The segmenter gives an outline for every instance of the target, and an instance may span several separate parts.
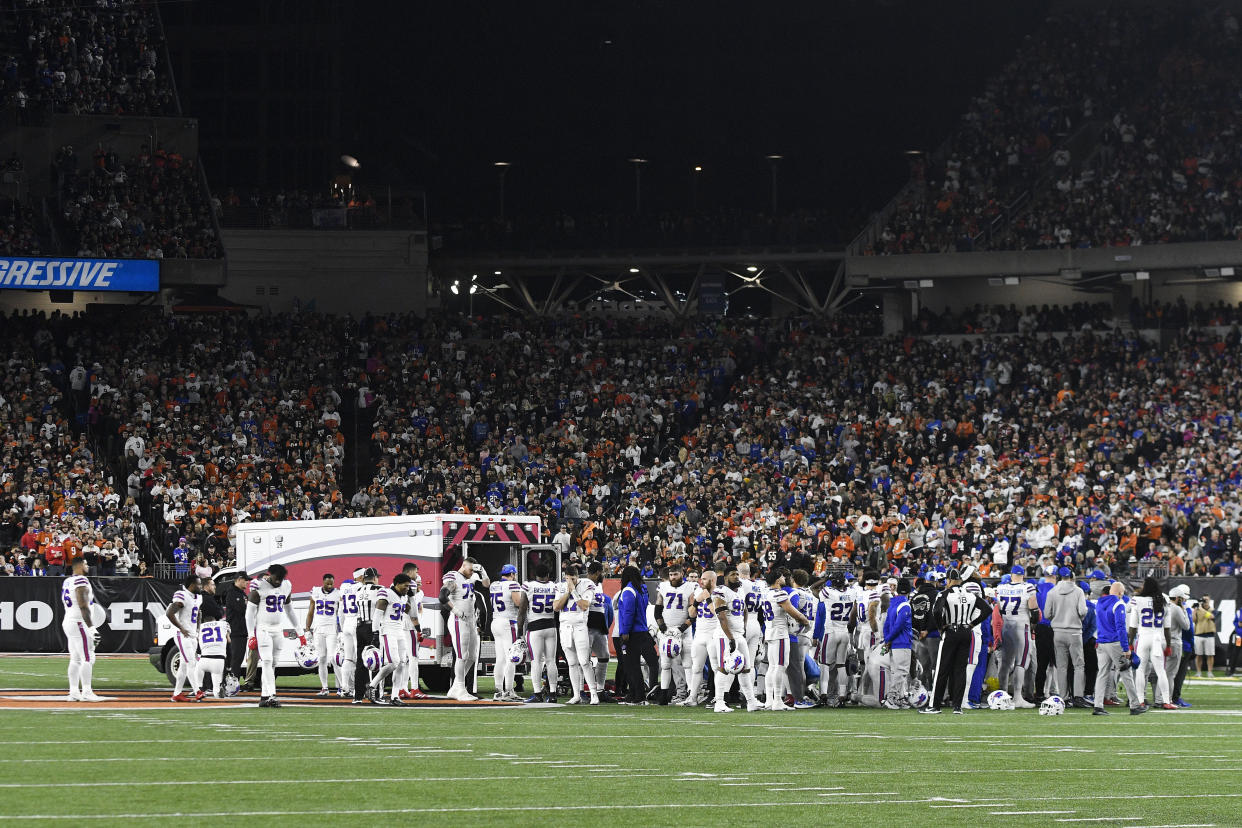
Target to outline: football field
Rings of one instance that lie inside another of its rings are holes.
[[[1072,709],[1059,717],[1039,717],[1035,710],[926,716],[911,712],[854,709],[718,715],[704,709],[654,707],[391,708],[299,702],[296,697],[318,688],[316,678],[281,679],[283,709],[258,710],[254,695],[198,704],[168,704],[168,684],[143,659],[103,657],[96,668],[95,690],[103,696],[150,699],[133,705],[60,704],[51,700],[64,692],[66,658],[0,656],[0,823],[183,824],[369,825],[385,822],[533,826],[619,822],[628,825],[770,825],[778,823],[948,825],[1239,826],[1242,818],[1242,681],[1189,679],[1185,693],[1193,709],[1130,717],[1122,707],[1107,718]]]

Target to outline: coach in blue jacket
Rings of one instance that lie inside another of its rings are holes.
[[[642,673],[640,659],[646,661],[650,675],[655,679],[659,677],[659,664],[654,642],[648,628],[647,611],[649,600],[646,587],[636,566],[630,565],[624,568],[621,575],[622,589],[617,598],[617,631],[623,647],[621,658],[627,681],[627,697],[623,703],[646,704],[647,690]]]

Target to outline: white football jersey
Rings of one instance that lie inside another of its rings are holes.
[[[193,593],[185,589],[180,589],[174,595],[170,604],[181,604],[180,609],[174,614],[178,625],[183,629],[188,630],[191,635],[197,635],[197,631],[201,609],[201,594]]]
[[[338,607],[338,617],[341,629],[348,631],[356,630],[359,614],[359,604],[357,592],[358,584],[350,582],[344,584],[339,588]]]
[[[667,580],[660,583],[658,589],[660,600],[663,606],[662,617],[666,626],[671,629],[678,627],[685,622],[697,588],[692,583],[684,581],[677,587],[673,587]]]
[[[715,635],[719,630],[719,622],[713,608],[712,594],[698,587],[694,594],[697,615],[695,623],[695,630],[696,636],[703,635]]]
[[[474,598],[474,583],[466,578],[457,570],[452,570],[443,576],[443,585],[449,588],[448,599],[456,614],[463,618],[473,618],[476,613]]]
[[[418,627],[421,609],[425,596],[421,589],[421,581],[419,580],[417,589],[412,581],[408,595],[410,607],[410,612],[405,622],[405,629],[412,630]]]
[[[825,631],[847,631],[851,608],[855,603],[848,591],[827,587],[820,592],[824,606],[825,618]]]
[[[405,632],[405,620],[408,614],[410,597],[408,594],[403,596],[398,594],[395,590],[386,587],[380,590],[376,600],[376,612],[379,619],[379,628],[382,633]],[[380,601],[386,601],[387,605],[383,611],[383,616],[379,617],[379,605]]]
[[[791,618],[781,604],[788,601],[789,595],[784,589],[778,589],[766,588],[760,602],[760,610],[762,614],[765,627],[765,633],[764,637],[766,641],[775,641],[789,637],[789,630],[793,623]]]
[[[229,631],[227,623],[220,620],[204,622],[199,629],[198,638],[201,656],[225,656]]]
[[[594,584],[585,578],[579,578],[575,586],[575,590],[560,612],[560,624],[586,624],[588,612],[579,608],[577,600],[591,600],[582,593],[584,582],[589,583],[591,588],[591,596],[593,597]],[[559,600],[568,590],[568,582],[559,582],[557,586],[556,598]]]
[[[1019,583],[1011,583],[998,585],[996,589],[996,600],[1004,625],[1029,626],[1030,622],[1029,597],[1036,595],[1035,583],[1025,582]]]
[[[491,582],[490,594],[493,618],[508,621],[518,619],[518,606],[515,594],[522,592],[522,587],[517,581],[509,580],[499,580]]]
[[[525,588],[528,604],[527,622],[541,620],[553,620],[555,616],[554,603],[557,592],[557,584],[550,582],[531,581],[526,584]]]
[[[795,624],[794,630],[797,634],[807,636],[813,631],[813,624],[815,612],[816,600],[810,590],[804,587],[795,587],[795,592],[799,595],[798,608],[807,619],[809,623],[805,624]]]
[[[713,594],[713,598],[719,598],[723,603],[723,608],[728,611],[724,615],[727,620],[718,619],[721,624],[728,623],[730,631],[738,635],[744,635],[745,621],[745,604],[738,592],[722,584],[717,586]]]
[[[286,607],[290,600],[292,586],[288,579],[283,580],[280,586],[273,586],[264,576],[255,581],[252,587],[259,594],[257,623],[261,626],[283,628],[287,622]]]
[[[1137,629],[1137,635],[1141,638],[1164,637],[1164,611],[1156,612],[1154,605],[1154,598],[1142,596],[1133,596],[1130,601],[1127,611],[1127,621],[1128,627]]]
[[[737,591],[744,603],[747,614],[746,623],[749,632],[759,628],[759,611],[763,593],[767,585],[755,580],[742,579]]]
[[[309,595],[314,607],[314,614],[312,620],[311,629],[318,630],[335,629],[340,606],[341,592],[336,589],[327,591],[320,587],[313,587]]]
[[[71,576],[63,579],[61,592],[62,602],[65,607],[65,620],[78,622],[88,620],[82,617],[81,610],[77,603],[76,592],[80,587],[85,587],[88,608],[96,603],[91,585],[86,576]]]

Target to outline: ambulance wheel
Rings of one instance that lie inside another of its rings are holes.
[[[177,672],[180,666],[181,656],[177,649],[174,647],[169,649],[165,657],[164,664],[164,670],[170,686],[174,686]]]

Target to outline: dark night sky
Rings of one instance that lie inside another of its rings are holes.
[[[506,183],[511,211],[546,212],[562,205],[573,209],[626,209],[633,204],[633,170],[625,159],[637,155],[650,159],[643,178],[644,206],[684,208],[690,201],[690,168],[703,164],[698,204],[764,208],[769,198],[768,152],[784,154],[780,175],[781,202],[788,206],[844,206],[862,214],[883,204],[906,177],[902,149],[935,147],[952,128],[967,102],[1046,13],[1047,2],[848,0],[760,3],[634,0],[523,3],[463,2],[412,4],[379,1],[359,4],[345,39],[361,76],[347,83],[345,141],[359,157],[377,160],[397,177],[427,185],[442,215],[489,215],[496,202],[495,160],[514,162]]]

